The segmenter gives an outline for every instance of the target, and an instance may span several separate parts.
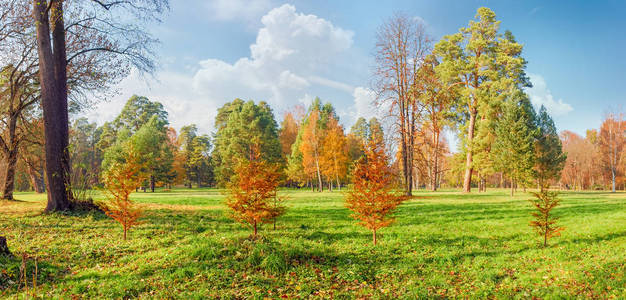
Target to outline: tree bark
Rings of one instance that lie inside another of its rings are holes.
[[[376,245],[377,243],[377,239],[376,230],[373,230],[373,244]]]
[[[68,148],[69,140],[69,123],[67,93],[67,60],[65,48],[65,31],[63,17],[63,1],[55,1],[51,4],[51,8],[48,13],[48,1],[42,0],[33,0],[34,17],[36,25],[39,62],[39,71],[41,96],[44,124],[46,171],[48,195],[47,212],[58,211],[63,211],[71,209],[71,201],[72,197],[69,180],[70,168]],[[50,26],[52,22],[52,43],[50,39]]]
[[[472,148],[472,144],[474,136],[475,123],[477,115],[477,109],[473,108],[470,113],[470,117],[468,129],[467,145],[466,168],[464,180],[463,191],[467,193],[471,192],[471,180],[473,168],[472,164],[473,158]]]
[[[154,192],[155,190],[155,180],[154,175],[151,175],[150,178],[150,186],[151,192]]]
[[[13,195],[15,178],[15,170],[17,162],[17,155],[18,157],[17,149],[12,149],[7,155],[6,160],[7,158],[7,163],[5,173],[5,181],[3,187],[2,194],[2,198],[6,200],[12,200],[14,199]]]

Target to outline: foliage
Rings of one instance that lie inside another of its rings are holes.
[[[393,190],[392,182],[393,178],[391,170],[388,164],[388,159],[386,155],[382,141],[373,139],[368,144],[365,150],[365,156],[358,161],[353,172],[353,188],[346,195],[346,207],[353,212],[352,217],[360,221],[361,225],[371,230],[373,234],[373,244],[376,245],[377,241],[377,231],[381,228],[389,226],[394,220],[391,215],[398,205],[407,199],[407,197],[396,194]]]
[[[106,214],[121,224],[124,232],[124,240],[127,240],[127,231],[139,223],[139,219],[144,211],[129,198],[130,194],[140,187],[146,176],[142,170],[145,168],[145,162],[133,145],[129,143],[124,154],[124,161],[114,161],[103,174],[102,179],[109,200],[99,204]]]
[[[348,156],[346,139],[343,130],[343,128],[334,117],[330,117],[324,136],[322,138],[322,153],[320,159],[320,165],[322,170],[322,174],[326,177],[329,182],[336,180],[337,186],[339,189],[341,186],[340,179],[344,179],[347,174],[347,166],[349,158]]]
[[[530,226],[534,227],[538,234],[544,238],[543,245],[545,247],[547,246],[547,242],[549,238],[560,235],[560,232],[565,229],[556,225],[558,218],[552,214],[552,210],[559,205],[560,201],[558,198],[558,192],[543,190],[541,191],[532,193],[536,199],[531,199],[530,201],[535,207],[537,211],[532,213],[532,216],[536,219],[530,222]]]
[[[466,154],[466,163],[464,181],[464,192],[471,192],[471,179],[474,169],[478,164],[474,163],[474,155],[486,151],[490,151],[490,145],[493,140],[492,135],[494,126],[490,123],[496,120],[499,115],[500,103],[529,83],[524,71],[527,62],[521,57],[522,45],[516,42],[511,33],[499,34],[500,22],[493,11],[486,7],[482,7],[477,10],[476,19],[469,22],[468,27],[461,28],[458,33],[446,36],[436,44],[434,52],[441,62],[436,68],[437,73],[448,87],[458,93],[457,104],[460,113],[463,117],[460,125],[462,151]],[[480,121],[486,121],[479,126]],[[480,137],[477,141],[474,137]]]
[[[626,161],[622,160],[626,151],[626,122],[623,113],[612,113],[614,112],[608,114],[606,118],[603,122],[600,129],[598,145],[602,163],[605,169],[609,171],[611,175],[612,188],[612,192],[616,192],[616,177],[620,176],[619,172],[626,173]]]
[[[258,149],[259,148],[256,144],[250,151],[248,159],[241,159],[235,169],[235,175],[228,187],[228,197],[226,202],[227,206],[231,208],[232,212],[231,216],[237,221],[244,224],[249,225],[253,228],[255,237],[257,234],[258,225],[271,222],[284,213],[285,209],[281,204],[282,199],[278,198],[277,189],[280,182],[281,174],[277,165],[266,162],[262,159]]]
[[[532,180],[535,155],[534,150],[535,137],[537,132],[534,121],[534,111],[527,97],[520,92],[517,97],[509,100],[505,105],[504,114],[498,121],[496,127],[496,137],[493,147],[493,159],[496,170],[500,171],[507,175],[511,180],[519,184],[526,185]],[[514,191],[512,182],[511,191],[512,196]]]
[[[278,136],[278,127],[271,109],[267,103],[262,101],[256,104],[252,101],[245,102],[239,99],[227,103],[219,109],[215,122],[216,133],[213,138],[214,148],[212,154],[212,161],[217,182],[221,186],[225,186],[234,174],[234,168],[239,160],[248,158],[250,150],[256,140],[259,144],[259,152],[263,160],[273,164],[283,162],[280,142]]]
[[[554,122],[547,112],[546,108],[542,105],[537,116],[537,129],[538,127],[537,139],[535,143],[535,164],[534,168],[535,178],[540,188],[543,189],[548,185],[550,180],[559,179],[567,157],[563,152],[562,144],[557,132]]]

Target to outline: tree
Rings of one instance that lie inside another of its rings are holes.
[[[533,193],[536,199],[531,199],[530,201],[535,207],[537,211],[532,214],[535,220],[531,221],[530,226],[534,227],[538,234],[544,237],[543,247],[546,247],[548,239],[554,236],[558,236],[563,229],[565,228],[556,226],[557,217],[550,213],[560,202],[557,192],[543,190],[537,193]]]
[[[394,220],[391,215],[398,205],[408,198],[407,196],[399,195],[393,192],[392,179],[393,181],[393,174],[388,164],[388,158],[385,152],[382,137],[377,136],[369,141],[365,149],[365,156],[360,159],[356,164],[353,174],[353,188],[346,195],[346,207],[353,212],[352,217],[360,221],[360,225],[365,227],[372,231],[373,243],[375,246],[377,242],[377,232],[379,229],[390,225]]]
[[[426,147],[418,147],[418,149],[426,148],[426,156],[423,152],[418,158],[423,157],[420,162],[428,167],[428,173],[430,180],[431,189],[436,192],[438,179],[441,172],[440,163],[440,159],[442,155],[441,133],[445,127],[450,125],[454,117],[453,108],[455,96],[447,89],[434,69],[439,64],[435,56],[428,55],[419,69],[416,80],[413,88],[418,91],[420,96],[419,100],[423,104],[424,110],[424,123],[421,132],[423,143]]]
[[[141,96],[133,95],[125,104],[122,110],[113,123],[115,128],[119,129],[122,128],[127,128],[133,133],[137,131],[152,118],[155,117],[161,122],[167,125],[168,123],[168,114],[161,103],[150,101],[146,96]]]
[[[616,193],[616,175],[617,175],[621,165],[623,166],[626,162],[621,163],[622,154],[624,151],[626,143],[626,122],[622,113],[608,113],[600,128],[599,141],[599,146],[603,165],[611,172],[612,192]]]
[[[515,98],[509,99],[505,105],[504,115],[498,121],[496,127],[496,138],[493,147],[494,164],[497,170],[502,172],[508,176],[511,180],[511,197],[514,193],[514,182],[519,183],[528,183],[532,177],[532,169],[534,165],[534,144],[536,133],[536,129],[534,125],[534,111],[526,95],[520,91]]]
[[[228,186],[228,195],[226,203],[232,210],[232,218],[241,223],[249,225],[253,228],[254,234],[256,237],[259,224],[271,222],[284,213],[285,208],[280,204],[281,200],[277,195],[277,189],[280,182],[279,180],[281,175],[277,164],[273,164],[263,160],[259,152],[259,146],[255,142],[249,150],[249,155],[247,159],[240,159],[235,169],[235,174],[232,181]]]
[[[543,105],[540,108],[537,119],[538,137],[535,143],[535,164],[534,168],[535,178],[541,191],[547,186],[550,180],[561,178],[561,172],[564,166],[567,156],[563,153],[562,144],[557,132],[554,122]]]
[[[267,103],[262,101],[256,104],[252,101],[245,102],[239,99],[235,99],[218,110],[218,114],[215,123],[216,132],[213,138],[214,147],[212,153],[212,161],[217,181],[222,186],[226,185],[234,174],[233,170],[238,160],[249,157],[249,150],[254,141],[258,141],[259,151],[261,158],[269,163],[283,163],[281,145],[278,136],[278,127],[271,109]]]
[[[303,125],[302,137],[302,141],[300,144],[300,151],[302,154],[302,163],[304,171],[308,176],[310,178],[316,175],[318,183],[318,191],[323,191],[322,174],[321,176],[320,160],[322,149],[322,131],[319,125],[320,113],[315,107],[309,115]]]
[[[376,78],[376,89],[379,105],[386,104],[390,109],[389,113],[396,120],[395,127],[399,135],[401,159],[405,193],[410,196],[412,192],[412,180],[415,146],[415,135],[419,120],[420,105],[417,99],[417,90],[412,89],[417,75],[417,71],[425,58],[431,50],[431,38],[427,35],[423,24],[416,22],[416,19],[402,14],[397,14],[385,22],[378,30],[376,38],[376,69],[374,74]]]
[[[150,190],[154,193],[156,183],[166,181],[170,170],[172,169],[173,157],[170,147],[168,147],[165,124],[158,116],[154,115],[146,124],[142,125],[137,132],[130,137],[130,141],[140,157],[143,159],[147,169]]]
[[[124,236],[125,241],[127,238],[127,231],[134,226],[138,224],[143,210],[135,205],[135,203],[128,196],[139,187],[145,179],[146,174],[144,173],[145,167],[140,154],[136,151],[131,143],[127,143],[123,157],[119,160],[114,161],[104,173],[102,179],[105,187],[105,191],[108,196],[108,201],[100,203],[100,207],[104,210],[107,215],[121,224],[123,228]]]
[[[186,126],[182,127],[179,142],[182,148],[181,150],[183,157],[185,173],[185,182],[190,189],[194,181],[199,187],[203,185],[208,185],[212,179],[212,175],[210,163],[210,152],[211,146],[210,137],[207,135],[198,135],[196,124]]]
[[[48,198],[47,211],[63,211],[71,208],[71,193],[69,177],[70,171],[70,162],[68,150],[69,142],[68,91],[68,65],[79,64],[100,54],[111,54],[112,59],[102,59],[91,72],[98,73],[103,69],[114,70],[113,75],[101,79],[100,83],[114,81],[126,75],[131,65],[142,71],[150,71],[154,69],[150,47],[155,41],[138,24],[137,20],[155,20],[167,6],[167,0],[130,1],[98,0],[75,2],[69,2],[61,0],[31,0],[33,8],[32,16],[36,27],[36,42],[38,51],[39,75],[44,123],[46,163],[46,173],[48,181]],[[69,48],[69,42],[73,40],[82,41]],[[134,18],[121,17],[115,13],[138,17]],[[132,20],[133,23],[124,23],[124,20]]]
[[[560,135],[563,147],[563,150],[567,156],[561,177],[561,183],[564,184],[566,189],[584,189],[592,185],[594,170],[597,164],[594,160],[595,147],[594,146],[589,139],[585,139],[573,132],[567,131],[563,131]]]
[[[348,158],[346,138],[343,131],[343,128],[336,119],[331,117],[329,121],[324,135],[322,139],[322,153],[320,159],[320,163],[323,175],[331,182],[336,179],[337,187],[341,190],[341,185],[340,178],[345,178],[347,171]]]
[[[288,111],[284,116],[281,126],[279,134],[283,156],[286,158],[291,154],[291,150],[292,146],[295,142],[298,134],[300,124],[298,120],[294,117],[294,113]]]
[[[486,7],[478,8],[475,21],[470,21],[468,27],[462,28],[458,33],[446,36],[435,45],[435,54],[442,62],[435,68],[449,89],[459,89],[458,106],[464,117],[462,129],[466,130],[466,135],[461,139],[466,153],[466,164],[463,188],[465,192],[471,192],[471,179],[474,168],[473,157],[476,152],[475,138],[476,120],[492,120],[492,113],[497,113],[498,104],[523,86],[528,86],[529,82],[524,72],[526,62],[521,56],[522,46],[515,41],[510,33],[503,37],[498,33],[500,22],[496,20],[495,13]]]

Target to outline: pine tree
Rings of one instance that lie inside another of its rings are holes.
[[[550,180],[560,178],[561,172],[564,166],[567,156],[563,153],[562,144],[553,121],[543,104],[537,117],[537,129],[538,127],[537,139],[535,143],[535,167],[534,165],[535,178],[541,191],[548,185]]]
[[[534,124],[534,111],[526,95],[520,91],[505,103],[503,116],[498,121],[496,125],[496,137],[493,146],[493,157],[495,169],[504,173],[511,179],[511,197],[514,193],[514,183],[523,184],[528,184],[532,178],[532,169],[534,165],[534,143],[537,130]]]

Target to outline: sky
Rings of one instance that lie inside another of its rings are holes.
[[[100,124],[115,118],[128,98],[137,93],[162,103],[168,112],[171,125],[176,129],[194,122],[203,133],[211,133],[218,108],[236,98],[268,102],[274,110],[278,123],[286,111],[299,104],[307,105],[316,97],[334,105],[343,125],[348,128],[361,116],[368,118],[382,113],[372,106],[373,96],[371,89],[376,29],[396,12],[402,12],[423,21],[429,33],[435,41],[466,26],[479,7],[490,7],[501,22],[501,31],[510,30],[524,47],[522,56],[528,61],[527,70],[534,87],[526,90],[534,106],[545,105],[553,117],[559,131],[568,129],[584,136],[586,129],[599,128],[605,112],[625,107],[626,101],[626,33],[626,2],[620,1],[343,1],[318,0],[314,1],[236,0],[171,0],[171,9],[160,24],[151,24],[150,31],[161,43],[157,50],[159,67],[153,76],[143,76],[133,73],[118,86],[118,94],[86,111],[86,116]]]

